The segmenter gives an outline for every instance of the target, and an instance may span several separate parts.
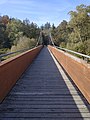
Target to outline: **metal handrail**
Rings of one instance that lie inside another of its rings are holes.
[[[23,52],[31,49],[38,46],[38,44],[40,40],[41,33],[41,31],[37,42],[36,45],[31,47],[32,48],[20,50],[14,52],[10,52],[5,54],[1,54],[0,57],[0,63],[2,58],[3,57],[7,56],[21,52]]]
[[[90,56],[80,53],[70,50],[69,50],[65,48],[62,48],[57,46],[55,47],[65,51],[78,55],[83,57],[86,58],[90,59]]]
[[[68,52],[84,57],[82,58],[86,58],[84,59],[88,62],[89,59],[90,61],[90,56],[80,53],[70,50],[68,50],[68,49],[56,46],[55,45],[52,39],[52,36],[50,32],[50,36],[52,44],[55,48],[58,48],[67,52]]]
[[[19,50],[14,52],[10,52],[5,54],[1,54],[0,57],[0,63],[3,56],[4,57],[15,54],[20,52],[20,53],[24,52],[33,48],[32,46],[31,48],[27,49]]]

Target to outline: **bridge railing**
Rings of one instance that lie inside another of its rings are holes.
[[[42,48],[42,45],[39,46],[34,48],[26,51],[16,56],[10,58],[6,60],[1,62],[0,65],[0,102],[2,102],[2,101],[11,89],[15,84],[18,79],[19,79],[22,74],[26,69],[32,62],[38,54]],[[2,55],[1,57],[6,56],[6,55]],[[11,54],[12,54],[14,53],[11,53],[7,54],[7,55]],[[22,51],[17,51],[20,52]]]
[[[90,58],[90,56],[77,52],[71,50],[65,49],[67,48],[63,48],[56,46],[55,47],[57,48],[64,51],[77,55],[83,57],[85,61],[86,59],[87,63]]]
[[[0,57],[0,62],[4,59],[2,58],[8,56],[13,55],[24,52],[30,49],[22,49],[24,50],[19,50],[14,52],[10,52],[5,54],[1,54]]]
[[[90,64],[89,64],[83,60],[77,57],[70,54],[65,51],[66,49],[64,51],[56,48],[52,46],[48,46],[48,47],[57,60],[68,74],[74,82],[85,97],[90,104]],[[84,57],[88,57],[89,59],[89,56],[84,55]],[[71,52],[73,51],[68,51]]]

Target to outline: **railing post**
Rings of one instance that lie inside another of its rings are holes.
[[[89,62],[89,58],[84,57],[84,60],[88,63]]]

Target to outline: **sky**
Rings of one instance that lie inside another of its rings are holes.
[[[60,24],[63,20],[65,20],[69,21],[70,17],[71,16],[67,13],[72,10],[74,11],[77,5],[83,4],[88,5],[90,5],[90,0],[0,0],[0,13],[1,17],[3,15],[7,15],[12,18],[13,17],[21,20],[25,20],[26,18],[30,20],[30,22],[34,22],[35,23],[39,26],[42,26],[40,25],[47,23],[45,22],[50,22],[52,24],[54,23],[56,26]]]

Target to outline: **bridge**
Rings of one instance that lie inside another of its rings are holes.
[[[0,63],[0,103],[1,101],[0,108],[0,120],[53,120],[90,120],[90,64],[86,63],[85,61],[70,54],[65,51],[61,50],[60,50],[54,46],[44,46],[40,45],[30,50],[28,50],[14,57],[4,61]]]

